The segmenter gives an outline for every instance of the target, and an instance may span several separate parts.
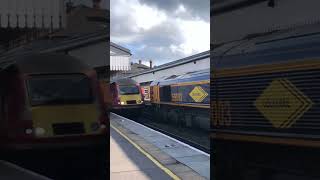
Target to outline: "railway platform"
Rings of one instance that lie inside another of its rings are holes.
[[[163,179],[210,179],[210,155],[186,144],[138,123],[126,118],[113,113],[110,113],[110,163],[110,171],[111,179]]]
[[[46,177],[31,171],[23,168],[14,164],[1,160],[0,161],[0,179],[3,180],[22,180],[20,179],[27,180],[53,180],[51,179]]]

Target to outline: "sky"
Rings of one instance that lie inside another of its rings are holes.
[[[159,65],[205,51],[210,49],[210,0],[110,0],[110,25],[111,41],[131,50],[132,55],[132,61],[136,62],[141,58],[146,66],[151,59],[155,65]]]

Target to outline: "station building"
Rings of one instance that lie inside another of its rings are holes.
[[[144,100],[149,102],[150,98],[150,85],[152,81],[165,77],[168,77],[174,75],[179,75],[184,74],[190,72],[198,71],[208,69],[210,68],[210,51],[207,51],[197,54],[184,58],[164,64],[152,68],[152,61],[150,61],[150,68],[147,67],[145,70],[138,71],[129,75],[125,76],[132,79],[138,82],[141,86],[144,92]],[[141,61],[139,61],[139,64],[141,64]]]
[[[124,47],[112,42],[110,42],[110,79],[113,79],[119,77],[123,75],[123,73],[127,72],[131,70],[131,57],[132,55],[130,50]]]
[[[197,71],[207,69],[209,69],[210,65],[210,51],[206,51],[201,53],[197,54],[184,58],[164,64],[155,67],[147,70],[141,71],[137,73],[129,75],[128,77],[133,79],[139,83],[143,85],[147,85],[151,83],[153,80],[158,79],[163,77],[167,77],[173,75],[180,75],[189,72]]]
[[[23,53],[34,51],[42,53],[51,52],[65,53],[78,58],[96,70],[100,78],[109,80],[110,75],[110,70],[116,72],[130,69],[130,51],[114,43],[109,44],[109,11],[106,0],[72,0],[68,1],[60,0],[35,0],[30,3],[26,0],[18,0],[14,1],[8,0],[0,1],[0,14],[1,18],[0,31],[0,53],[2,57],[7,56],[14,56]],[[111,58],[108,54],[110,49]],[[121,51],[114,50],[115,47]],[[115,56],[112,52],[116,52]]]

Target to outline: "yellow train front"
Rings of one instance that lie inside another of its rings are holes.
[[[151,101],[154,111],[153,115],[154,115],[153,119],[158,122],[169,123],[176,126],[185,127],[196,128],[204,130],[210,130],[210,118],[209,114],[210,106],[210,80],[209,69],[205,70],[192,72],[181,75],[174,75],[157,80],[151,83]]]
[[[139,115],[141,111],[144,106],[143,95],[139,84],[135,81],[129,78],[123,78],[121,79],[115,80],[111,82],[110,86],[110,90],[112,98],[112,106],[111,108],[113,112],[124,114]]]
[[[103,100],[96,72],[91,68],[77,59],[68,55],[52,53],[27,53],[24,55],[16,55],[11,57],[1,58],[0,64],[0,159],[13,162],[17,159],[22,158],[36,162],[41,161],[42,157],[47,160],[48,165],[54,157],[58,161],[71,162],[75,159],[95,167],[100,168],[107,168],[107,149],[109,146],[107,139],[108,125],[109,121]],[[101,170],[94,175],[106,177],[106,172]]]
[[[31,149],[50,149],[54,148],[58,149],[75,148],[81,148],[103,146],[107,145],[106,140],[108,117],[104,107],[97,78],[96,72],[77,59],[67,55],[57,54],[35,54],[31,54],[9,58],[6,62],[1,64],[0,75],[1,84],[0,91],[0,97],[1,101],[0,108],[0,145],[1,149],[18,150]]]

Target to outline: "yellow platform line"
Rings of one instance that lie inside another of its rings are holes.
[[[172,179],[177,180],[181,180],[178,176],[174,174],[171,170],[167,168],[163,165],[151,155],[148,153],[142,148],[137,144],[130,139],[129,137],[124,134],[118,129],[112,125],[110,123],[110,127],[111,127],[116,131],[124,138],[129,142],[137,149],[149,159],[157,166],[172,178]]]

